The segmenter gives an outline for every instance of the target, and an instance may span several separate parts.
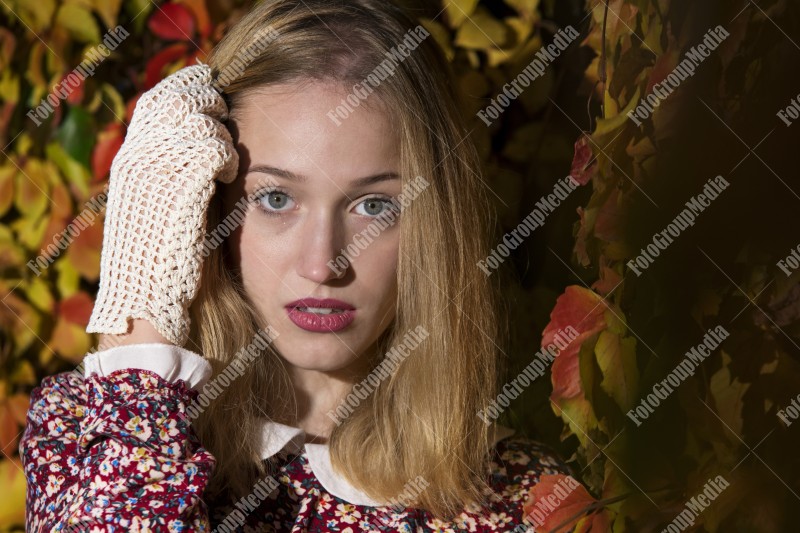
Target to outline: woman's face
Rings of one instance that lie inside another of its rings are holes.
[[[389,121],[375,105],[358,107],[338,126],[328,115],[348,94],[334,84],[313,83],[271,86],[243,96],[230,125],[240,158],[239,176],[225,191],[225,214],[244,198],[254,199],[241,224],[229,237],[234,260],[240,267],[245,291],[265,321],[279,333],[273,344],[288,363],[298,368],[328,372],[367,364],[367,354],[395,316],[396,284],[400,219],[374,237],[366,229],[382,214],[397,207],[389,201],[400,193],[398,141]],[[349,266],[342,270],[341,252],[357,242]],[[359,235],[363,233],[372,241],[365,246]],[[309,298],[334,302],[301,301]]]

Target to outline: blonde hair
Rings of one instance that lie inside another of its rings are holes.
[[[331,464],[356,487],[382,502],[395,499],[409,481],[422,475],[428,484],[411,506],[427,510],[440,519],[449,519],[469,504],[485,504],[488,459],[492,446],[490,430],[476,415],[497,394],[500,337],[496,292],[476,264],[487,255],[492,207],[481,178],[478,155],[459,116],[449,65],[430,36],[405,58],[371,96],[392,116],[401,145],[401,176],[404,184],[421,175],[430,185],[402,212],[396,319],[383,335],[376,361],[407,332],[421,325],[431,334],[330,434]],[[242,51],[269,28],[273,39],[222,91],[234,117],[241,97],[260,86],[297,81],[318,80],[348,86],[363,81],[417,23],[401,10],[385,0],[267,0],[257,5],[229,31],[207,59],[216,76],[236,61]],[[200,439],[218,460],[209,488],[211,494],[227,489],[243,496],[270,467],[259,455],[260,423],[289,407],[278,402],[295,398],[282,361],[270,348],[209,406],[195,423]],[[251,342],[261,321],[244,293],[234,265],[226,265],[224,244],[204,260],[200,293],[191,310],[193,319],[191,337],[218,374],[232,359],[237,351]],[[221,183],[209,208],[207,228],[213,228],[222,218]]]

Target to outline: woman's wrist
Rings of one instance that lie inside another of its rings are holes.
[[[101,334],[99,339],[98,350],[99,351],[118,346],[148,343],[154,343],[173,344],[159,333],[153,325],[147,319],[131,319],[128,333],[124,334]]]

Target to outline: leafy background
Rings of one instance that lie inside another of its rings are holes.
[[[797,272],[788,278],[775,264],[798,245],[796,159],[789,143],[793,131],[774,116],[800,91],[796,65],[800,58],[798,6],[790,1],[588,0],[406,0],[452,60],[467,117],[501,216],[498,238],[515,227],[558,180],[570,173],[583,184],[514,252],[498,275],[512,315],[509,377],[517,374],[558,326],[578,324],[581,342],[559,354],[547,379],[536,380],[500,420],[556,448],[572,465],[582,485],[545,525],[563,531],[649,531],[664,528],[708,479],[723,474],[732,486],[699,517],[694,528],[710,531],[790,531],[788,510],[800,501],[800,465],[797,426],[786,426],[775,415],[800,392],[800,290]],[[144,0],[5,0],[0,3],[0,147],[0,400],[0,530],[23,530],[25,482],[17,453],[30,391],[47,375],[73,369],[95,342],[85,331],[98,278],[103,224],[91,224],[39,278],[25,265],[103,189],[137,97],[171,72],[205,55],[251,4],[233,0],[177,0],[155,3]],[[639,128],[624,113],[666,75],[707,30],[721,23],[732,35]],[[490,128],[474,115],[529,63],[537,50],[568,23],[583,34]],[[732,334],[640,428],[624,414],[718,323]],[[716,174],[732,184],[640,278],[624,265]],[[132,35],[39,128],[25,114],[80,63],[84,53],[119,23]],[[529,496],[531,505],[557,481],[545,477]]]

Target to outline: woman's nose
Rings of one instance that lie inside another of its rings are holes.
[[[296,270],[297,274],[302,277],[319,284],[343,277],[346,269],[341,269],[341,261],[337,263],[337,259],[342,250],[341,238],[344,225],[331,213],[316,213],[308,216],[303,223],[300,239]]]

